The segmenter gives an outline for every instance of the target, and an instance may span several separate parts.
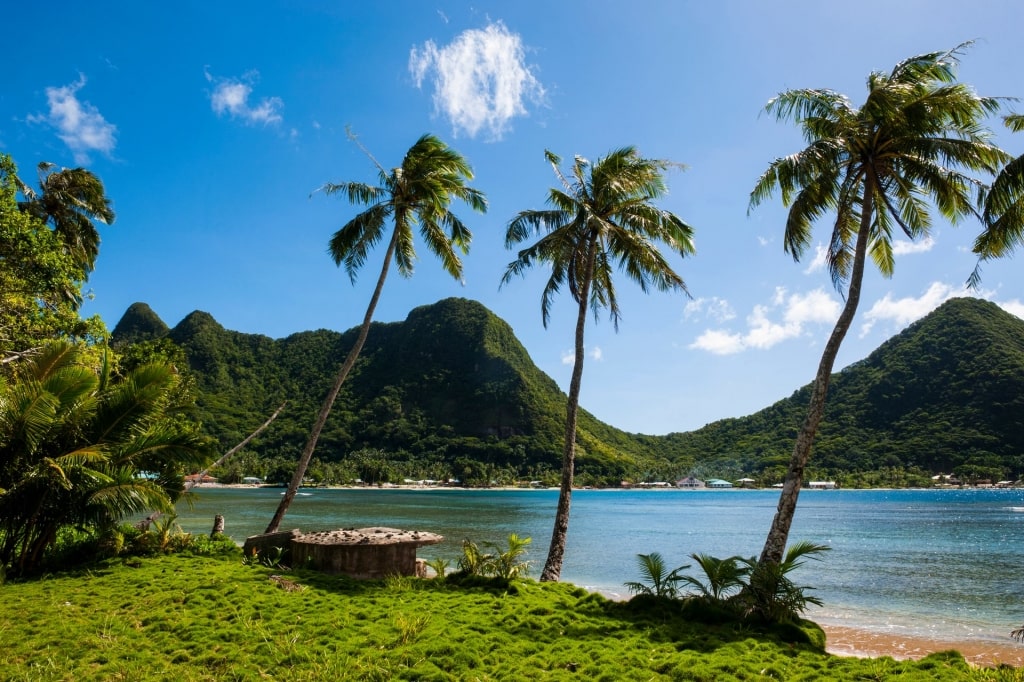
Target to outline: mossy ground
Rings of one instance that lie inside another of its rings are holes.
[[[478,581],[455,584],[430,580],[396,579],[380,582],[360,582],[303,571],[283,573],[266,567],[243,565],[239,554],[220,557],[166,556],[110,562],[89,570],[0,586],[0,680],[268,680],[715,680],[958,680],[979,679],[1024,680],[1018,669],[971,669],[957,653],[936,654],[917,662],[836,657],[822,651],[820,630],[810,624],[798,629],[763,631],[727,624],[712,625],[696,622],[666,604],[616,603],[566,584]],[[287,580],[303,587],[289,591]]]

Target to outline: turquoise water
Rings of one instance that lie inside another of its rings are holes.
[[[1008,642],[1009,631],[1024,624],[1024,600],[1020,597],[1024,566],[1024,490],[803,491],[790,538],[830,545],[822,562],[810,561],[796,573],[797,582],[813,586],[825,605],[809,614],[819,622],[956,642],[976,639]],[[778,501],[778,491],[583,490],[574,492],[568,545],[562,579],[610,595],[628,596],[621,584],[638,578],[635,555],[659,551],[672,566],[689,563],[688,553],[753,556],[759,553]],[[282,526],[307,531],[370,526],[385,526],[441,533],[445,543],[420,549],[420,556],[457,558],[463,539],[502,544],[510,532],[534,538],[529,553],[537,576],[546,554],[557,497],[556,490],[315,490],[296,498]],[[215,513],[226,516],[226,532],[238,541],[263,531],[280,499],[280,489],[199,489],[192,509],[179,506],[179,522],[186,531],[208,533]]]

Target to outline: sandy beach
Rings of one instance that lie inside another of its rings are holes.
[[[973,665],[991,667],[1005,664],[1017,667],[1024,666],[1024,644],[1018,644],[1008,637],[1005,643],[984,641],[948,642],[876,632],[841,626],[822,625],[827,637],[827,650],[831,653],[844,656],[871,657],[890,656],[896,659],[919,659],[935,652],[957,650]]]

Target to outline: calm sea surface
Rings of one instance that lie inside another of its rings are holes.
[[[796,573],[797,583],[810,585],[826,605],[808,614],[818,622],[949,641],[988,640],[1007,642],[1009,631],[1024,624],[1024,490],[943,490],[851,491],[802,491],[790,540],[808,540],[830,546],[822,561],[810,561]],[[628,596],[622,584],[639,578],[635,556],[640,553],[660,552],[672,567],[690,562],[689,553],[701,552],[720,557],[758,555],[778,501],[778,491],[587,490],[574,492],[563,580],[612,595]],[[443,544],[421,548],[420,557],[448,557],[455,563],[463,539],[503,544],[509,532],[534,538],[528,557],[533,563],[532,576],[538,575],[547,551],[557,497],[557,490],[487,491],[455,490],[315,490],[295,498],[282,527],[307,531],[376,526],[436,532],[447,538]],[[209,533],[215,513],[226,516],[226,532],[238,542],[263,531],[280,500],[281,489],[199,489],[192,509],[179,504],[179,522],[187,532]]]

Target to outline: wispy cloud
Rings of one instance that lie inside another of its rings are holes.
[[[545,90],[524,59],[524,49],[519,35],[510,33],[503,23],[496,21],[485,28],[464,31],[450,44],[440,48],[432,41],[428,41],[420,48],[413,47],[410,53],[409,69],[418,88],[431,75],[435,111],[450,120],[456,137],[461,130],[473,138],[484,129],[491,139],[500,139],[514,117],[527,115],[526,103],[542,103]]]
[[[264,97],[255,104],[250,104],[250,97],[253,92],[253,86],[259,79],[258,71],[253,70],[245,74],[240,78],[226,78],[214,76],[208,71],[204,72],[207,81],[213,84],[213,89],[210,94],[211,109],[219,116],[227,114],[232,118],[241,120],[248,124],[276,125],[281,123],[283,118],[280,112],[284,105],[280,97]]]
[[[815,245],[815,253],[814,257],[805,269],[803,274],[811,274],[823,270],[825,267],[827,262],[828,250],[826,246],[822,244]]]
[[[746,319],[747,328],[742,333],[719,329],[709,329],[702,333],[689,347],[720,355],[734,354],[751,349],[768,349],[784,341],[805,335],[809,326],[833,322],[838,316],[840,308],[839,302],[825,290],[819,288],[809,292],[789,294],[784,288],[777,288],[770,304],[757,305]]]
[[[717,297],[712,297],[708,298],[699,298],[689,301],[684,308],[684,319],[704,317],[711,319],[719,323],[725,322],[735,318],[736,314],[731,305],[727,300]]]
[[[964,290],[941,282],[933,282],[920,297],[906,297],[894,300],[890,293],[874,303],[871,308],[864,313],[864,322],[861,327],[860,337],[864,337],[869,333],[878,322],[889,322],[898,330],[925,316],[947,300],[964,294]]]
[[[575,357],[575,352],[572,350],[567,350],[562,352],[561,357],[561,363],[564,365],[568,365],[573,364]],[[601,348],[597,346],[592,347],[588,354],[585,350],[585,352],[593,361],[601,361],[603,358],[603,352]]]
[[[898,256],[908,254],[921,253],[928,252],[932,250],[935,244],[934,238],[928,236],[919,241],[895,240],[893,243],[893,255]]]
[[[77,82],[61,87],[49,87],[45,90],[50,111],[45,114],[28,115],[27,120],[32,123],[45,123],[56,129],[58,136],[73,153],[76,164],[85,165],[90,162],[89,153],[100,152],[109,156],[115,148],[117,128],[106,120],[96,107],[87,101],[80,101],[77,95],[87,82],[84,75],[80,74]]]
[[[993,301],[1006,311],[1020,318],[1024,319],[1024,304],[1018,299],[1014,299],[1009,301]]]

